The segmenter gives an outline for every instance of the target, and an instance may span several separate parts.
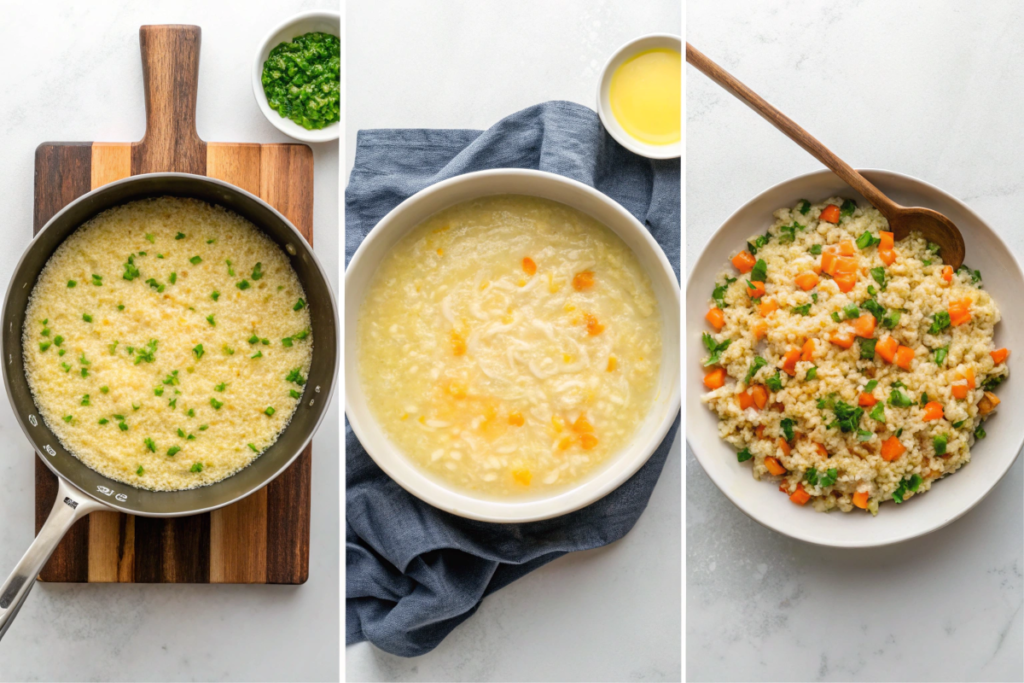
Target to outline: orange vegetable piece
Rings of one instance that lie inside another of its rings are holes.
[[[990,354],[995,364],[1005,363],[1009,355],[1009,350],[1005,348],[1002,348],[991,351]]]
[[[908,347],[901,345],[897,349],[895,358],[896,358],[895,364],[899,367],[906,370],[910,370],[912,361],[915,357],[915,352]]]
[[[736,254],[732,259],[732,263],[740,273],[745,274],[752,270],[756,264],[756,260],[754,256],[750,254],[746,249]]]
[[[855,506],[861,509],[866,509],[868,502],[868,491],[860,491],[853,494],[852,501]]]
[[[715,331],[719,331],[724,327],[725,321],[724,311],[716,307],[712,307],[708,312],[705,317],[709,324],[717,330]]]
[[[595,316],[589,313],[585,313],[584,316],[588,333],[591,336],[595,336],[601,333],[606,327],[600,324]]]
[[[850,292],[855,287],[857,280],[857,275],[855,274],[837,273],[833,278],[841,292],[846,293]]]
[[[802,348],[801,360],[810,362],[813,361],[814,353],[816,349],[814,338],[808,338],[805,342]]]
[[[887,266],[891,265],[896,259],[898,254],[895,250],[891,249],[884,250],[880,248],[878,253],[880,260]]]
[[[593,432],[594,428],[592,424],[591,425],[584,414],[581,414],[572,425],[571,428],[574,432],[581,433],[586,433]]]
[[[525,273],[531,276],[535,274],[537,270],[536,263],[529,257],[524,257],[522,261],[522,267]]]
[[[451,343],[453,350],[453,354],[456,356],[461,356],[466,353],[467,349],[465,341],[459,333],[453,330],[451,333]]]
[[[821,270],[827,274],[834,276],[837,259],[836,253],[829,251],[823,252],[820,264]]]
[[[814,272],[803,272],[796,277],[794,281],[802,290],[807,291],[811,290],[818,284],[819,278]]]
[[[853,256],[856,254],[856,250],[855,246],[853,242],[849,240],[844,240],[839,243],[839,253],[844,256]]]
[[[873,407],[879,400],[870,393],[862,392],[859,396],[858,401],[858,405],[864,407]]]
[[[772,475],[779,476],[784,475],[787,471],[776,458],[769,456],[764,458],[764,463],[766,467]]]
[[[970,311],[971,303],[970,298],[964,298],[959,300],[951,301],[949,305],[949,312],[951,325],[955,327],[970,321],[972,316]]]
[[[942,404],[936,401],[931,401],[925,405],[922,417],[923,421],[931,421],[941,419],[943,416],[943,408]]]
[[[758,384],[751,387],[750,389],[750,393],[756,407],[759,410],[763,409],[767,404],[769,394],[766,387]]]
[[[574,275],[572,282],[573,288],[577,291],[583,291],[592,288],[595,283],[594,274],[590,271],[582,271]]]
[[[758,439],[763,439],[764,437],[764,429],[765,429],[764,425],[758,425],[755,429],[755,433]]]
[[[607,367],[607,371],[610,372],[615,371],[617,367],[617,360],[615,356],[609,356]]]
[[[581,447],[586,450],[592,449],[597,445],[599,441],[596,437],[591,434],[583,434],[580,438]]]
[[[514,411],[510,413],[508,419],[508,423],[513,426],[524,426],[524,417],[518,411]]]
[[[906,450],[902,443],[894,436],[890,436],[882,445],[881,452],[883,459],[890,462],[900,457]]]
[[[572,446],[573,440],[570,436],[564,436],[557,445],[560,450],[568,450]]]
[[[532,479],[532,474],[529,469],[522,468],[512,470],[513,479],[524,486],[529,486]]]
[[[724,368],[718,367],[705,375],[703,380],[706,387],[710,389],[717,389],[724,386],[726,373]]]
[[[979,414],[986,415],[993,411],[1002,401],[993,393],[985,390],[983,397],[978,404]]]
[[[840,347],[848,349],[852,347],[854,342],[854,335],[847,330],[838,330],[829,337],[830,342]]]
[[[754,406],[754,401],[752,396],[746,391],[742,391],[738,393],[737,392],[736,396],[739,406],[741,410],[746,410],[746,409]]]
[[[840,210],[838,206],[830,204],[821,211],[820,220],[826,222],[834,224],[838,224],[840,217]]]
[[[894,250],[894,232],[880,231],[879,236],[880,242],[878,246],[879,250]]]
[[[948,282],[952,281],[953,274],[953,270],[951,266],[947,265],[943,268],[941,276],[944,281]]]
[[[777,302],[773,300],[762,300],[758,307],[759,313],[762,317],[766,317],[774,311],[778,310],[779,306]]]
[[[747,294],[753,299],[755,299],[763,297],[765,293],[765,283],[756,281],[747,282]]]
[[[959,400],[962,400],[967,398],[969,390],[966,384],[955,384],[951,386],[951,392],[954,397]]]
[[[860,260],[855,256],[841,256],[836,259],[835,269],[836,275],[845,274],[850,274],[855,275],[859,272],[860,264]]]
[[[826,448],[822,444],[815,442],[814,445],[817,452],[822,456],[826,458],[828,457],[828,452]]]
[[[967,387],[970,389],[974,389],[976,386],[975,374],[972,367],[968,367],[966,371],[963,375],[967,382]]]
[[[895,361],[897,352],[899,345],[897,341],[892,337],[887,337],[887,338],[876,343],[875,349],[876,353],[889,363],[893,363]]]
[[[871,338],[874,333],[876,325],[876,319],[872,314],[867,313],[858,317],[853,323],[856,336],[867,338]]]
[[[760,339],[766,336],[768,329],[768,325],[766,321],[762,320],[758,320],[752,324],[751,329],[755,339]]]
[[[782,368],[785,372],[791,376],[795,376],[795,371],[796,363],[800,360],[801,352],[799,349],[790,349],[784,356]]]
[[[790,445],[783,437],[779,437],[777,441],[777,445],[784,456],[789,456],[792,450]]]
[[[810,499],[811,497],[804,489],[802,484],[798,484],[797,488],[789,498],[790,501],[798,505],[804,506]]]

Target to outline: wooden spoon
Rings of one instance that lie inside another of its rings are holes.
[[[686,61],[746,104],[807,151],[868,200],[887,220],[896,240],[904,239],[912,232],[919,232],[929,241],[939,245],[942,261],[957,270],[964,261],[965,246],[961,233],[947,217],[933,210],[920,207],[905,207],[895,203],[857,171],[843,161],[802,128],[688,43],[686,47]]]

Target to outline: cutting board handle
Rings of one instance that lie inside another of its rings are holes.
[[[132,174],[173,171],[198,174],[206,174],[206,145],[198,136],[196,128],[196,109],[201,32],[200,27],[188,25],[147,25],[140,28],[140,43],[145,94],[146,130],[142,140],[132,144]]]

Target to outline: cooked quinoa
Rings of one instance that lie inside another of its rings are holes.
[[[984,423],[1000,401],[992,391],[1008,376],[1007,349],[996,349],[992,338],[1001,313],[982,286],[981,273],[964,266],[956,271],[942,263],[938,248],[916,233],[894,244],[886,219],[876,210],[835,196],[815,205],[804,199],[794,207],[778,209],[768,233],[753,237],[718,277],[707,316],[704,402],[719,415],[719,436],[737,449],[737,460],[751,463],[754,478],[771,477],[795,504],[812,503],[817,511],[865,509],[876,515],[880,502],[902,503],[969,462],[971,445],[985,436]]]

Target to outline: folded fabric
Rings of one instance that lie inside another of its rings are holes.
[[[376,466],[346,425],[346,644],[368,640],[386,652],[412,657],[429,651],[478,608],[483,598],[531,571],[567,553],[602,546],[621,538],[632,528],[648,503],[680,423],[678,415],[666,438],[646,464],[623,485],[596,503],[560,518],[524,524],[499,525],[465,519],[438,510],[407,493]],[[355,163],[346,192],[346,264],[367,234],[385,214],[417,191],[453,176],[491,168],[530,168],[556,173],[590,185],[617,201],[650,230],[679,276],[680,232],[680,160],[652,161],[627,152],[606,133],[593,110],[568,102],[547,102],[513,114],[486,130],[377,130],[359,131]]]

